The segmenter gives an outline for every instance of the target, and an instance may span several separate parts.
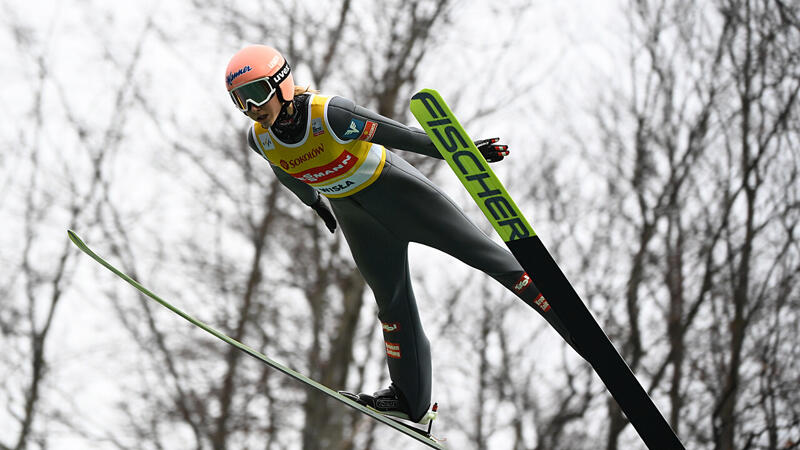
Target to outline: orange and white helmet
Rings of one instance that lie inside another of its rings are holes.
[[[294,94],[294,83],[289,64],[280,52],[271,47],[263,45],[251,45],[237,52],[231,59],[226,70],[226,87],[233,101],[242,112],[246,112],[249,108],[249,104],[260,106],[269,101],[277,92],[282,103],[292,101]]]

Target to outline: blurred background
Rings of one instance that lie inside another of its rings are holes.
[[[293,66],[296,82],[338,95],[412,126],[409,97],[422,87],[439,89],[474,139],[501,136],[512,154],[493,167],[557,261],[688,449],[800,449],[800,249],[797,226],[800,215],[800,4],[787,0],[510,0],[498,3],[446,0],[233,1],[185,0],[139,2],[3,0],[0,9],[0,449],[337,449],[420,448],[420,444],[306,388],[204,333],[148,299],[79,252],[66,238],[72,228],[97,252],[172,303],[244,343],[334,389],[373,391],[387,384],[383,345],[373,297],[357,271],[340,232],[330,235],[316,215],[279,184],[265,162],[246,147],[247,119],[233,107],[223,84],[225,65],[234,52],[250,43],[266,43],[281,50]],[[434,399],[440,403],[440,417],[433,429],[455,449],[636,449],[644,446],[592,370],[535,313],[486,276],[435,250],[412,244],[410,258],[416,294],[434,357]],[[492,230],[444,162],[400,152],[453,197],[488,234]]]

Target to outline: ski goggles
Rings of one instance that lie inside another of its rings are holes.
[[[246,113],[251,106],[260,107],[269,101],[276,93],[281,82],[285,80],[290,71],[289,65],[286,62],[274,76],[269,76],[257,79],[244,84],[230,91],[230,95],[234,103],[241,111]]]

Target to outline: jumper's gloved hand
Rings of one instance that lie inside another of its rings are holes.
[[[499,140],[499,138],[492,138],[490,139],[484,139],[475,141],[475,145],[488,162],[496,162],[500,161],[509,154],[508,147],[507,145],[496,144]]]
[[[334,233],[337,225],[336,219],[330,210],[327,206],[322,200],[322,196],[319,196],[317,199],[310,207],[320,216],[331,233]]]

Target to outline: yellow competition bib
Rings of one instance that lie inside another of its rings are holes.
[[[341,140],[332,132],[327,119],[327,108],[330,97],[326,96],[312,95],[308,103],[309,111],[307,128],[304,138],[296,144],[283,143],[268,129],[263,128],[259,123],[255,122],[252,131],[261,152],[269,162],[281,168],[296,179],[308,184],[325,196],[333,198],[349,196],[367,187],[377,179],[385,165],[386,151],[382,146],[368,141],[372,136],[377,125],[371,122],[363,124],[356,120],[351,121],[351,129],[344,135],[348,137],[352,134],[354,139]]]

